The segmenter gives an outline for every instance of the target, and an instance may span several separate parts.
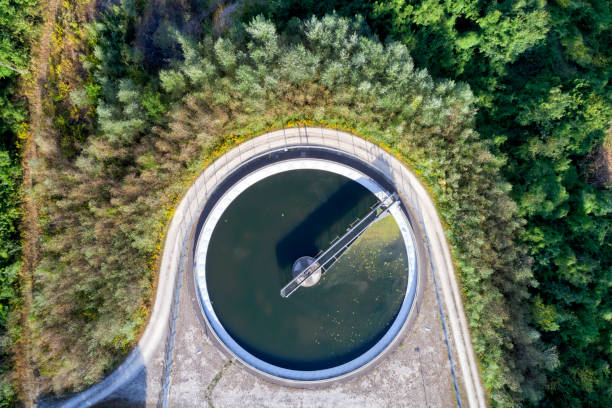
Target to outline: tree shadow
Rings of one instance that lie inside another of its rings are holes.
[[[147,61],[146,68],[149,72],[155,72],[169,61],[182,57],[182,50],[174,35],[175,30],[188,37],[198,39],[206,26],[204,19],[212,14],[221,2],[216,0],[152,0],[147,2],[142,14],[136,18],[140,20],[136,26],[137,30],[134,34],[134,42],[136,50],[143,56],[143,61]]]
[[[328,199],[309,214],[294,228],[277,243],[275,250],[278,264],[282,269],[292,265],[295,260],[302,256],[315,256],[321,248],[317,245],[317,241],[324,240],[330,241],[344,232],[349,223],[356,217],[362,215],[363,200],[365,187],[353,181],[347,181],[336,190]],[[344,219],[346,220],[346,225],[335,225]],[[375,199],[372,195],[372,203]]]

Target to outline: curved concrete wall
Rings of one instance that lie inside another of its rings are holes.
[[[177,207],[166,237],[154,306],[149,322],[138,344],[118,369],[100,383],[66,401],[62,406],[69,407],[92,406],[135,377],[163,344],[172,330],[177,280],[182,270],[186,246],[192,227],[208,196],[219,182],[241,163],[249,158],[269,150],[294,144],[328,146],[349,153],[366,161],[383,173],[395,184],[404,203],[415,212],[425,237],[431,268],[441,290],[441,298],[448,316],[450,336],[454,355],[461,374],[470,406],[487,406],[481,384],[460,294],[444,232],[432,201],[418,179],[395,158],[381,148],[349,133],[323,128],[289,128],[268,133],[250,140],[236,147],[207,167],[187,192]]]

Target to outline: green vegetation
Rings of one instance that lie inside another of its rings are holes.
[[[19,135],[25,131],[23,123],[27,120],[27,113],[23,99],[15,96],[20,76],[27,73],[29,58],[29,42],[34,34],[35,18],[35,0],[6,0],[0,2],[0,408],[17,404],[15,384],[13,355],[14,351],[14,343],[18,334],[17,320],[18,322],[17,308],[19,303],[18,276],[21,244],[18,228],[20,214],[21,196],[20,192],[21,170],[19,155]]]
[[[11,370],[13,366],[12,353],[15,333],[8,332],[9,321],[16,319],[15,307],[19,301],[17,279],[20,264],[19,260],[20,242],[17,227],[20,214],[20,194],[19,190],[21,169],[18,163],[8,150],[0,150],[0,406],[9,406],[16,401]]]
[[[35,16],[35,0],[1,0],[0,5],[0,138],[4,150],[14,147],[15,138],[19,130],[19,125],[25,121],[27,116],[23,99],[15,97],[19,76],[27,72],[29,60],[29,42],[33,35],[36,21]]]
[[[610,115],[610,5],[602,1],[544,3],[533,1],[490,3],[425,1],[329,2],[301,1],[245,2],[242,13],[243,24],[234,24],[219,38],[209,31],[208,5],[164,6],[128,0],[105,10],[86,32],[79,30],[81,20],[63,19],[55,43],[70,39],[84,55],[82,68],[64,47],[53,59],[48,114],[56,118],[55,131],[43,135],[42,158],[36,173],[44,236],[42,262],[36,273],[35,303],[32,317],[34,354],[44,391],[78,390],[99,380],[134,343],[147,315],[159,248],[172,207],[194,175],[221,150],[265,130],[299,120],[342,127],[388,147],[414,169],[431,189],[446,227],[465,298],[467,313],[484,380],[494,406],[612,406],[610,370],[612,250],[609,237],[612,205],[610,186],[590,164],[600,150]]]

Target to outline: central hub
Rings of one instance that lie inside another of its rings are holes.
[[[306,271],[302,282],[297,282],[303,287],[309,287],[313,286],[318,283],[321,277],[321,272],[320,265],[316,262],[314,258],[309,256],[304,256],[299,258],[295,261],[293,265],[292,272],[294,278],[301,274],[302,272]]]

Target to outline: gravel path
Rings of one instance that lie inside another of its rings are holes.
[[[27,97],[30,117],[29,134],[24,147],[22,163],[23,171],[23,179],[22,190],[24,194],[23,210],[24,215],[22,224],[24,240],[22,263],[20,274],[21,293],[23,300],[21,307],[22,332],[20,342],[17,349],[17,373],[22,395],[22,401],[25,407],[35,406],[35,402],[39,392],[39,387],[31,354],[30,345],[31,332],[28,320],[33,302],[33,296],[32,291],[34,272],[39,262],[39,252],[40,228],[38,217],[38,205],[34,201],[31,193],[34,183],[31,165],[38,159],[38,142],[45,127],[49,126],[48,119],[43,116],[43,94],[49,70],[48,66],[51,49],[51,41],[55,26],[57,12],[60,4],[60,0],[50,0],[42,3],[40,11],[43,19],[40,36],[37,41],[33,43],[31,54],[30,69],[31,77],[25,81],[24,92]]]

